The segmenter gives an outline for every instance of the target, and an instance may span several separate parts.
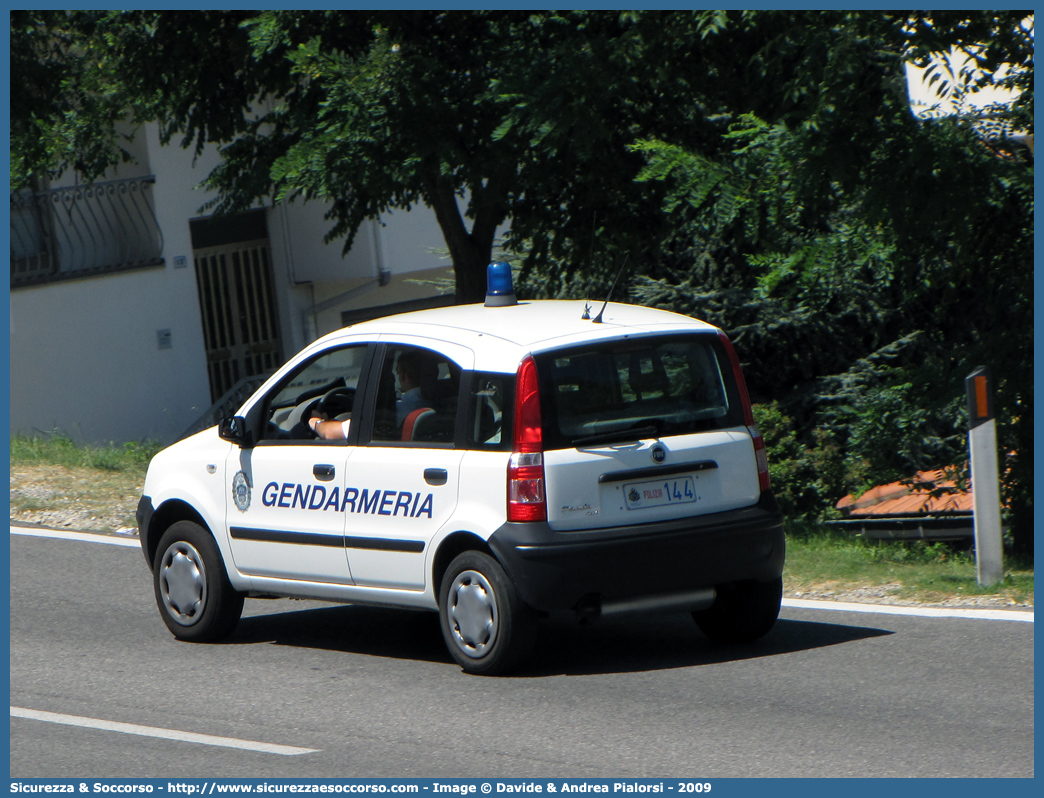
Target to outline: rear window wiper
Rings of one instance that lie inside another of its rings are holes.
[[[579,448],[580,446],[612,442],[637,441],[643,438],[652,437],[658,437],[659,430],[655,425],[642,426],[642,427],[622,429],[610,432],[581,437],[572,441],[573,446]]]

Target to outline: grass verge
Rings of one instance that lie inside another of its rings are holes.
[[[835,532],[819,529],[788,537],[784,582],[788,595],[799,597],[904,602],[908,601],[975,605],[991,598],[1003,604],[1025,606],[1034,604],[1033,561],[1005,554],[1005,578],[992,586],[979,586],[974,552],[949,543],[916,541],[876,541],[839,535]]]
[[[55,528],[110,532],[136,528],[135,514],[149,460],[161,446],[152,443],[99,446],[81,446],[62,434],[39,437],[15,436],[10,440],[10,513],[12,521]]]
[[[155,443],[127,443],[120,445],[93,446],[79,444],[60,432],[45,436],[12,436],[10,443],[10,465],[59,465],[63,467],[134,474],[143,480],[149,461],[162,447]]]
[[[977,585],[974,553],[943,543],[872,541],[844,536],[820,527],[796,530],[789,535],[784,583],[788,596],[862,601],[942,603],[1033,605],[1033,562],[1005,556],[1005,580],[988,588]],[[160,447],[155,444],[130,444],[99,447],[82,446],[59,434],[40,438],[18,437],[11,438],[11,520],[51,527],[110,532],[135,528],[135,513],[149,460]]]

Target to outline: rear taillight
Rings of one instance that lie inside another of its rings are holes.
[[[514,450],[509,461],[507,478],[508,482],[507,515],[508,521],[544,521],[547,517],[544,483],[542,428],[539,391],[535,361],[531,357],[525,359],[519,367],[516,384],[514,423]]]
[[[751,405],[738,357],[733,346],[724,332],[719,330],[718,334],[731,363],[744,417],[744,423],[752,439],[757,467],[760,490],[765,491],[770,488],[770,480],[768,468],[767,454],[764,440],[754,421]]]
[[[754,448],[758,473],[760,490],[765,491],[770,488],[770,480],[766,448],[762,435],[756,425],[751,424],[746,427],[751,436]]]

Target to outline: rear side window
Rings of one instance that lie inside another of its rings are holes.
[[[543,354],[536,358],[541,390],[545,447],[562,448],[646,437],[678,435],[742,425],[743,419],[725,354],[716,334],[629,339]]]
[[[510,450],[512,443],[512,426],[513,398],[515,375],[484,373],[476,373],[472,376],[468,415],[467,448],[492,451]]]

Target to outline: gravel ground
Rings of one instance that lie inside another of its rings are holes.
[[[135,513],[141,490],[140,484],[119,472],[111,473],[49,464],[13,466],[11,471],[10,516],[12,522],[24,525],[38,525],[46,528],[85,531],[120,532],[136,531]]]
[[[890,605],[897,606],[930,606],[935,607],[1033,610],[1033,604],[1025,602],[1018,602],[1006,596],[954,596],[940,601],[926,602],[895,595],[903,589],[900,583],[876,586],[839,589],[826,588],[801,591],[785,591],[785,595],[790,598]]]

